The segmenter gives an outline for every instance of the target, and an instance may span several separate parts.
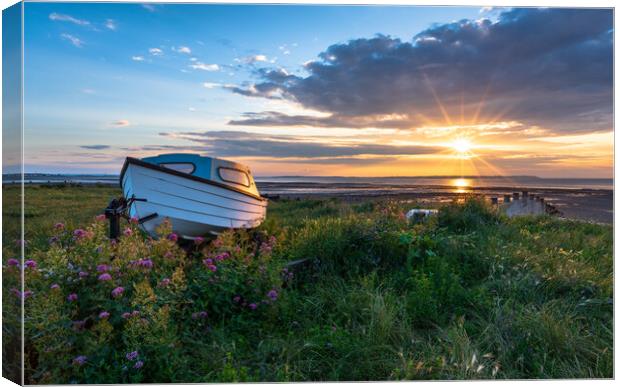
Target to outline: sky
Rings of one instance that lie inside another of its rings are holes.
[[[62,3],[26,3],[24,22],[24,115],[26,172],[75,173],[118,173],[126,156],[141,157],[173,152],[196,153],[235,160],[249,165],[255,175],[414,176],[439,175],[535,175],[543,177],[612,177],[613,164],[613,15],[610,9],[348,6]]]

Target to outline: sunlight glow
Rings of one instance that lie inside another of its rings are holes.
[[[467,154],[472,149],[472,145],[470,141],[466,139],[456,139],[451,145],[451,146],[454,150],[460,154]]]

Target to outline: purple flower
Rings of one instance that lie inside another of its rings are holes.
[[[48,244],[52,245],[53,244],[59,242],[60,240],[57,236],[53,236],[48,239]]]
[[[216,261],[222,261],[229,258],[230,256],[228,252],[224,252],[220,254],[219,254],[215,257]]]
[[[108,281],[112,280],[112,276],[108,273],[102,273],[98,278],[99,281]]]
[[[167,237],[167,239],[173,242],[176,242],[178,239],[178,235],[174,233],[170,233]]]
[[[134,364],[134,369],[139,369],[144,365],[143,361],[139,360]]]
[[[59,222],[54,225],[54,229],[59,231],[64,229],[65,227],[65,225],[63,223]]]
[[[131,312],[131,316],[134,317],[136,317],[140,315],[140,312],[137,310],[135,310]]]
[[[30,297],[34,294],[33,291],[29,290],[25,290],[22,295],[24,299],[26,299]]]
[[[138,351],[133,351],[126,354],[126,356],[127,360],[131,360],[129,361],[135,360],[138,356]]]
[[[72,293],[68,295],[67,300],[70,302],[77,301],[78,297],[79,296],[75,293]]]
[[[272,301],[276,301],[278,297],[278,294],[276,290],[274,288],[267,293],[267,297],[269,297]]]
[[[7,264],[10,266],[19,266],[20,263],[19,260],[18,260],[14,258],[10,258],[9,260],[8,258]]]
[[[254,310],[258,307],[257,306],[255,303],[250,303],[248,306],[249,309]]]
[[[241,299],[241,297],[237,295],[238,296],[233,297],[233,300],[235,303],[239,303]]]
[[[81,366],[82,365],[87,361],[87,357],[83,355],[80,355],[73,359],[73,365]]]
[[[100,311],[99,318],[102,319],[107,319],[110,315],[110,313],[106,311],[102,311],[101,313]]]
[[[37,267],[37,265],[36,261],[32,260],[28,260],[24,263],[24,267],[33,269]]]
[[[107,272],[109,270],[109,266],[105,264],[101,264],[97,265],[97,272],[102,273]]]
[[[115,287],[117,288],[113,289],[111,293],[112,297],[116,298],[121,297],[125,289],[122,287]]]
[[[206,266],[212,265],[213,264],[213,260],[209,258],[207,258],[203,260],[203,264]]]
[[[217,266],[210,264],[212,265],[208,265],[207,267],[210,271],[214,272],[217,271]]]
[[[73,235],[75,239],[80,239],[86,236],[86,231],[82,229],[76,229],[75,231],[74,229]]]
[[[52,284],[50,287],[50,289],[55,290],[60,289],[60,286],[59,285],[55,283],[56,284]]]
[[[208,313],[205,311],[200,311],[202,312],[198,312],[200,313],[198,314],[200,318],[206,318],[208,317]]]
[[[84,278],[88,276],[89,274],[88,272],[80,271],[78,274],[80,278]]]
[[[204,242],[204,238],[202,237],[196,237],[194,240],[194,244],[199,245],[203,243]]]

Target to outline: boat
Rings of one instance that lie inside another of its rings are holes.
[[[226,229],[253,228],[259,226],[266,217],[267,199],[261,197],[249,168],[244,165],[232,161],[193,154],[181,154],[175,153],[143,158],[126,157],[120,176],[120,182],[128,216],[135,219],[150,236],[157,237],[156,228],[166,219],[170,220],[174,233],[185,239],[194,240],[199,237],[217,235]]]

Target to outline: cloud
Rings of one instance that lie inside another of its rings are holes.
[[[256,69],[259,81],[246,87],[231,87],[230,91],[246,96],[271,99],[283,99],[326,114],[323,118],[315,119],[318,126],[359,126],[360,121],[371,127],[384,127],[381,117],[398,116],[397,126],[414,128],[431,122],[443,125],[449,124],[464,111],[468,118],[479,123],[497,120],[521,122],[528,126],[539,126],[562,132],[610,129],[612,122],[612,54],[613,14],[610,9],[520,8],[500,12],[496,22],[486,19],[460,21],[432,26],[416,35],[409,41],[381,35],[368,39],[357,39],[329,46],[317,59],[306,64],[304,76],[290,74],[282,69]],[[264,112],[250,118],[253,125],[286,125],[303,124],[309,120],[307,116],[288,116]],[[240,124],[241,120],[233,120],[233,124]]]
[[[197,61],[190,65],[189,66],[190,68],[198,70],[208,71],[212,72],[215,71],[219,71],[220,69],[219,65],[215,64],[207,64]]]
[[[157,9],[155,4],[141,4],[142,8],[143,8],[149,11],[150,12],[155,12]]]
[[[75,18],[69,15],[64,14],[60,14],[54,12],[49,15],[49,19],[55,21],[60,21],[69,22],[77,25],[84,26],[90,26],[91,23],[89,21]]]
[[[123,120],[118,120],[111,123],[111,126],[118,127],[125,127],[130,125],[130,123],[128,120],[122,119]]]
[[[106,28],[110,30],[115,30],[117,29],[117,25],[115,21],[112,19],[107,19],[104,25],[105,25]]]
[[[82,40],[72,35],[66,33],[62,33],[64,34],[61,34],[61,38],[62,38],[69,41],[70,43],[79,48],[83,47],[84,43]]]
[[[134,61],[143,61],[146,59],[142,56],[133,56],[130,58]]]
[[[254,64],[260,62],[262,62],[275,63],[276,59],[276,58],[269,59],[266,55],[260,54],[256,54],[258,55],[253,55],[242,58],[235,58],[234,60],[241,63],[248,64]]]
[[[108,149],[111,147],[108,145],[83,145],[79,148],[94,150],[99,150]]]
[[[262,157],[285,158],[303,158],[307,159],[322,158],[372,156],[405,156],[431,154],[436,153],[444,149],[436,146],[414,145],[391,145],[359,142],[353,143],[335,142],[333,138],[329,139],[318,137],[305,138],[300,136],[280,135],[269,135],[239,131],[211,131],[201,132],[159,133],[165,137],[188,140],[199,144],[198,150],[222,157]]]
[[[150,54],[154,56],[159,56],[163,55],[163,51],[161,49],[157,48],[150,48],[149,51]]]
[[[183,46],[181,46],[177,48],[176,51],[180,53],[191,54],[191,49],[189,47]]]

